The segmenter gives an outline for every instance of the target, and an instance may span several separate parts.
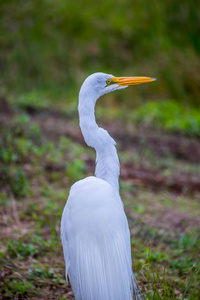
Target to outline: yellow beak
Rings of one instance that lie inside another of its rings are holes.
[[[112,84],[116,84],[115,83],[119,85],[120,86],[124,86],[135,85],[144,83],[151,82],[156,80],[156,78],[154,78],[138,76],[139,77],[114,77],[110,79],[109,78],[109,82],[108,85]]]

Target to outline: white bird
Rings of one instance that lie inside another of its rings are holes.
[[[66,269],[66,278],[69,277],[73,292],[76,300],[121,300],[142,299],[132,271],[132,267],[130,237],[130,233],[126,216],[124,211],[124,207],[119,192],[119,162],[115,142],[108,132],[97,125],[94,110],[97,99],[103,95],[112,91],[124,88],[128,86],[147,82],[154,81],[154,78],[144,77],[116,77],[103,73],[96,73],[89,76],[84,82],[80,90],[78,107],[80,122],[80,126],[84,139],[88,146],[93,147],[96,151],[96,163],[95,176],[91,176],[77,182],[71,188],[70,193],[62,215],[61,226],[61,237]]]

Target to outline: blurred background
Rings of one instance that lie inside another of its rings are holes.
[[[143,76],[156,77],[158,81],[106,95],[98,104],[97,115],[98,123],[109,131],[118,143],[121,165],[121,192],[132,233],[133,268],[140,285],[149,300],[154,296],[160,299],[199,299],[200,275],[199,271],[200,181],[200,40],[200,8],[194,0],[150,0],[102,0],[97,3],[90,0],[69,1],[65,0],[0,0],[0,211],[2,234],[0,249],[1,284],[0,291],[3,299],[41,299],[41,294],[44,299],[73,299],[70,288],[66,286],[64,278],[64,265],[59,236],[60,217],[72,183],[94,172],[95,153],[85,145],[79,129],[77,111],[78,93],[83,80],[93,72],[104,72],[119,76]]]
[[[200,30],[199,9],[194,1],[154,1],[148,2],[144,0],[107,1],[103,0],[99,4],[92,1],[56,1],[47,0],[25,1],[21,0],[15,1],[6,1],[2,0],[0,5],[1,13],[0,39],[1,51],[0,55],[1,77],[1,85],[12,88],[13,92],[22,92],[36,89],[47,90],[51,92],[64,93],[68,96],[77,94],[77,88],[90,73],[101,71],[117,75],[140,75],[153,76],[158,78],[157,84],[146,88],[145,86],[134,92],[138,97],[146,95],[151,99],[175,99],[179,101],[198,105],[200,97],[200,63],[199,59],[200,49],[200,43],[199,34]]]

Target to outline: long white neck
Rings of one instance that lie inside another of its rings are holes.
[[[88,146],[93,147],[96,151],[96,163],[95,176],[104,180],[111,184],[117,193],[119,190],[119,161],[115,145],[116,144],[112,137],[109,135],[107,131],[99,127],[98,126],[95,119],[95,106],[96,100],[93,94],[89,94],[85,95],[80,93],[79,96],[79,104],[78,108],[79,114],[80,126],[84,139]]]

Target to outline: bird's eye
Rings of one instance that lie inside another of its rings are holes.
[[[107,80],[106,81],[107,86],[111,84],[111,80],[109,79]]]

